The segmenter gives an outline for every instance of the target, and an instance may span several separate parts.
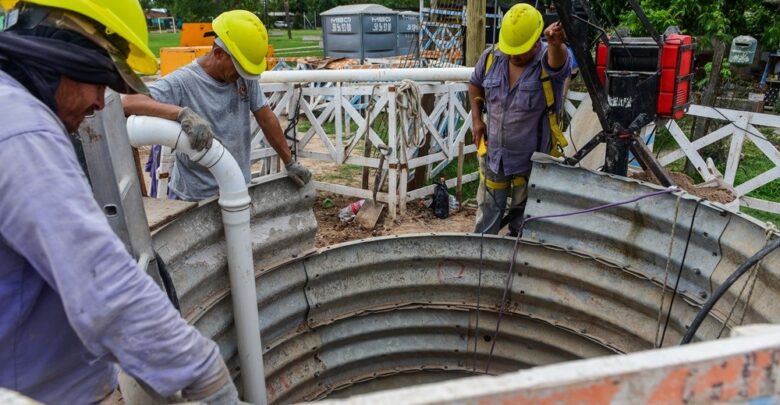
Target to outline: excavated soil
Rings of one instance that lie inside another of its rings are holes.
[[[691,178],[685,174],[671,171],[670,175],[675,183],[687,192],[698,197],[703,198],[708,200],[725,204],[731,202],[736,198],[730,191],[718,188],[710,187],[705,187],[697,188]],[[632,173],[628,177],[656,184],[661,184],[653,173],[649,171],[642,172]]]
[[[395,220],[391,220],[385,210],[376,227],[372,230],[364,229],[353,220],[349,222],[341,222],[338,215],[341,208],[345,207],[356,199],[328,193],[319,193],[315,203],[314,210],[318,223],[318,229],[316,237],[316,247],[322,247],[349,241],[378,236],[408,234],[430,232],[473,232],[475,221],[475,210],[467,207],[451,213],[447,219],[436,218],[431,210],[425,206],[422,200],[411,201],[407,205],[406,215]],[[324,208],[323,203],[327,197],[336,204],[330,208]]]

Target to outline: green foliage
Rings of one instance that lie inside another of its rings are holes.
[[[262,17],[265,11],[265,0],[230,0],[226,1],[218,0],[141,0],[141,4],[145,8],[157,7],[169,9],[177,18],[182,18],[187,22],[208,22],[221,13],[233,9],[245,9],[253,12]],[[311,17],[339,5],[367,3],[364,1],[341,0],[289,0],[289,9],[294,22],[294,27],[301,25],[301,13]],[[371,1],[370,3],[380,4],[395,9],[416,9],[420,6],[418,0],[382,0],[378,1]],[[285,10],[284,0],[268,0],[267,5],[268,12],[281,12]]]
[[[710,1],[692,0],[640,0],[640,4],[650,21],[658,31],[662,32],[669,26],[678,26],[683,31],[699,38],[701,46],[708,46],[711,38],[717,38],[727,41],[738,35],[750,35],[758,38],[766,50],[780,47],[780,21],[777,17],[778,7],[762,0],[714,0]],[[635,36],[647,35],[645,30],[626,0],[605,0],[593,8],[614,25],[622,24],[629,27]]]
[[[709,62],[704,65],[705,73],[704,77],[696,83],[696,89],[703,89],[709,81],[712,68],[712,62]],[[724,59],[722,64],[720,73],[722,78],[725,83],[731,80],[733,75],[730,66],[730,62],[726,59]]]

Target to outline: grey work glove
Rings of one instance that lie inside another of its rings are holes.
[[[235,405],[240,404],[237,390],[223,361],[221,359],[214,366],[212,371],[205,376],[197,380],[189,386],[182,390],[182,395],[186,400],[209,405]]]
[[[214,135],[209,123],[202,117],[187,107],[184,107],[178,115],[177,120],[181,125],[182,130],[187,134],[191,147],[197,151],[211,147]]]
[[[302,187],[310,181],[312,175],[310,171],[303,166],[297,161],[290,161],[285,167],[287,171],[288,176],[298,187]]]

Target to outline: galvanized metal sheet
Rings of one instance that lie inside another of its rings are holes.
[[[728,319],[731,312],[729,327],[743,324],[777,322],[777,302],[780,302],[780,251],[775,251],[764,258],[760,263],[760,267],[756,268],[750,273],[746,274],[730,288],[713,309],[713,315],[722,320]],[[719,286],[742,264],[766,245],[768,238],[776,239],[778,235],[774,228],[768,230],[763,223],[743,214],[731,214],[729,224],[719,239],[723,254],[720,262],[709,280],[713,287]]]
[[[665,278],[673,284],[684,255],[685,261],[678,292],[692,302],[703,304],[712,292],[709,280],[721,258],[720,237],[729,222],[730,213],[706,201],[701,203],[693,219],[698,198],[686,194],[680,198],[668,278],[665,271],[678,197],[672,194],[656,196],[626,205],[580,215],[528,222],[524,235],[525,239],[553,244],[603,257],[622,266],[627,271],[633,272],[661,284]],[[629,200],[637,196],[664,189],[659,186],[624,178],[553,163],[546,160],[536,160],[529,181],[529,196],[525,214],[532,217],[572,212],[616,202]],[[687,240],[692,221],[694,227],[688,244]]]

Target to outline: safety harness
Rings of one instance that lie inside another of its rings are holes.
[[[562,132],[554,106],[555,102],[555,97],[551,79],[545,68],[542,65],[540,77],[546,102],[546,112],[551,131],[551,149],[550,153],[552,156],[559,157],[563,156],[563,148],[567,146],[568,142]],[[485,75],[487,75],[492,66],[494,55],[494,50],[488,54],[485,66]],[[478,148],[478,156],[484,156],[487,152],[487,146],[483,137]]]

